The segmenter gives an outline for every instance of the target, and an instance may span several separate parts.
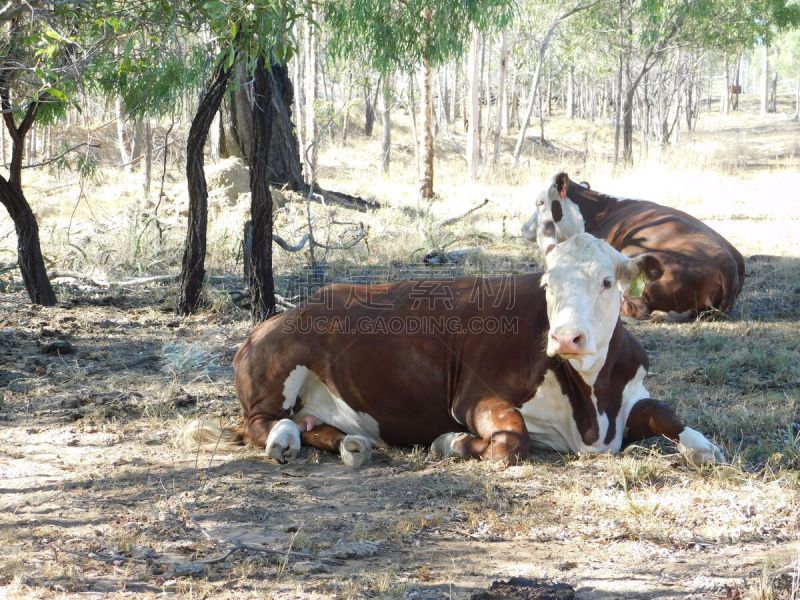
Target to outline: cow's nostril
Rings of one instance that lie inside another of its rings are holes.
[[[573,340],[574,345],[578,346],[581,344],[582,340],[582,335],[577,335]]]

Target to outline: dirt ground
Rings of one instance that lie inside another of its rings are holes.
[[[668,175],[652,197],[694,211],[731,239],[748,256],[746,286],[730,320],[672,325],[638,324],[631,327],[651,356],[650,393],[675,405],[682,418],[723,446],[731,464],[699,469],[687,466],[664,440],[651,440],[618,456],[577,457],[537,450],[526,464],[506,469],[472,461],[431,461],[425,449],[378,449],[368,467],[350,471],[335,456],[304,448],[296,462],[278,466],[250,447],[230,454],[184,452],[177,440],[182,424],[198,416],[239,423],[230,361],[251,325],[237,293],[243,284],[232,275],[211,282],[208,306],[197,317],[174,316],[175,283],[81,287],[68,280],[58,285],[59,305],[51,310],[30,305],[18,282],[3,280],[0,311],[0,598],[192,596],[210,598],[470,598],[513,576],[561,584],[578,598],[760,598],[791,598],[800,586],[800,217],[795,200],[765,190],[764,197],[748,194],[766,182],[795,182],[799,164],[795,125],[761,127],[751,119],[730,128],[723,122],[685,151],[712,156],[745,135],[754,136],[751,171],[741,157],[705,181],[687,170],[683,195],[669,197]],[[509,256],[514,270],[536,269],[536,255],[513,234],[487,243],[489,256]],[[397,235],[403,225],[395,215],[376,218],[371,251],[386,260]],[[610,188],[603,170],[594,172],[595,188],[640,194],[656,167],[644,165]],[[732,194],[730,204],[703,202],[705,184],[721,186]],[[502,218],[479,213],[466,227],[493,229]],[[543,587],[515,591],[520,598],[570,597],[545,594]],[[288,298],[295,292],[285,264],[278,290]],[[472,203],[461,196],[458,211],[442,200],[438,212],[458,215]],[[761,155],[777,159],[765,172]],[[506,218],[520,207],[501,210],[504,230]],[[335,151],[322,160],[332,170]]]

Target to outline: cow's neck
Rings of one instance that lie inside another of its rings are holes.
[[[598,414],[607,414],[609,418],[609,428],[606,434],[606,444],[616,431],[615,420],[619,410],[619,405],[609,406],[609,398],[601,397],[602,393],[598,391],[608,388],[605,381],[613,369],[607,364],[609,360],[609,347],[618,345],[623,332],[620,321],[618,321],[607,343],[602,344],[603,349],[590,364],[583,364],[575,359],[563,360],[555,364],[554,371],[564,394],[569,398],[576,426],[585,444],[593,444],[599,439],[600,431],[598,420]],[[598,378],[604,381],[598,382]]]

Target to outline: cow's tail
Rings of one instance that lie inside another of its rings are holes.
[[[191,451],[204,450],[224,452],[233,450],[243,445],[244,441],[242,429],[225,428],[218,422],[205,418],[190,420],[182,429],[180,435],[184,448]]]

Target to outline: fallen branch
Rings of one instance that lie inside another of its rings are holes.
[[[454,217],[450,218],[440,221],[435,224],[438,227],[445,227],[453,224],[461,220],[480,209],[489,204],[490,200],[487,198],[480,203],[459,216]]]
[[[325,205],[329,204],[343,207],[361,212],[366,212],[381,208],[381,204],[377,201],[365,199],[361,197],[352,195],[346,193],[327,190],[322,189],[315,185],[316,190],[309,195],[309,186],[305,185],[303,189],[296,190],[303,197],[287,194],[286,201],[311,201]]]

